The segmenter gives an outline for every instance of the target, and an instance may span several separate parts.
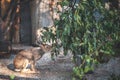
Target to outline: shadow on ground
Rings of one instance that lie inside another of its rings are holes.
[[[0,58],[0,80],[10,80],[11,75],[12,76],[15,76],[14,80],[71,80],[72,78],[72,69],[74,66],[74,64],[73,64],[70,56],[67,57],[63,56],[62,58],[58,58],[54,61],[51,60],[50,58],[51,58],[49,54],[46,54],[41,60],[37,61],[36,69],[40,72],[39,73],[31,74],[27,73],[23,73],[17,72],[14,71],[13,60],[15,56],[15,54],[10,54],[12,55],[8,58]]]

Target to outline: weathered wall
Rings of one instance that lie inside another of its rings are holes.
[[[50,11],[49,4],[51,0],[35,0],[31,2],[31,12],[32,26],[32,42],[35,43],[38,41],[39,41],[40,37],[41,32],[40,34],[40,28],[45,27],[49,27],[53,25],[53,22],[52,17],[50,13]]]

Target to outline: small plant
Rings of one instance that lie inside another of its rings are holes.
[[[15,79],[15,75],[10,75],[10,80],[14,80]]]

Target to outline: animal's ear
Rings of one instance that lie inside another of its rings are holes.
[[[45,48],[45,44],[41,44],[39,45],[41,49],[44,49]]]
[[[46,50],[47,49],[51,49],[53,47],[50,45],[45,45]]]
[[[46,52],[52,51],[52,46],[50,45],[45,45],[45,48]]]
[[[52,47],[51,45],[45,44],[41,44],[40,47],[42,50],[46,52],[47,51],[51,51]]]

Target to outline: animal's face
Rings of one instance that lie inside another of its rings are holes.
[[[42,44],[41,46],[40,44],[41,49],[45,52],[51,52],[52,50],[52,46],[46,44]]]

